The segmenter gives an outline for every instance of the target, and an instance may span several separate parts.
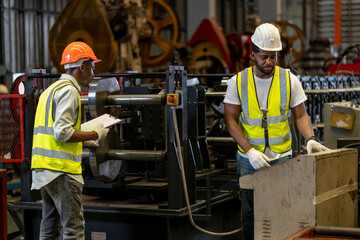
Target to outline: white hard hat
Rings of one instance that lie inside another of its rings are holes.
[[[268,23],[265,23],[260,25],[256,28],[254,33],[251,38],[252,41],[256,46],[265,51],[278,51],[282,50],[282,46],[281,39],[279,31],[277,27],[273,25]]]
[[[8,89],[5,85],[1,84],[0,85],[0,94],[8,94]]]

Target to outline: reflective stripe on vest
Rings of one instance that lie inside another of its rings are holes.
[[[61,88],[73,84],[68,80],[59,80],[53,84],[41,94],[36,113],[35,120],[33,138],[33,143],[31,169],[39,168],[65,172],[73,174],[81,174],[82,170],[81,166],[82,154],[82,142],[61,142],[54,140],[54,136],[52,110],[52,103],[55,92]],[[74,127],[75,130],[80,130],[81,118],[81,105],[80,94],[79,97],[79,109],[77,121]]]
[[[276,66],[274,72],[272,81],[267,99],[268,104],[267,115],[268,142],[269,148],[275,152],[280,153],[290,150],[291,146],[291,134],[288,122],[290,115],[289,107],[290,103],[290,77],[286,70]],[[244,70],[238,75],[237,80],[238,91],[240,99],[242,111],[239,117],[239,124],[243,131],[246,138],[251,146],[264,153],[266,145],[265,130],[262,125],[264,114],[260,109],[257,97],[256,89],[252,69],[251,67]],[[238,147],[240,151],[244,152],[239,145]]]

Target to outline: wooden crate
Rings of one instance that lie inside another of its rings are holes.
[[[337,149],[326,152],[302,155],[271,167],[262,169],[252,174],[244,176],[239,179],[240,187],[254,190],[254,201],[255,239],[282,239],[306,227],[318,225],[323,226],[357,227],[358,199],[357,191],[358,189],[358,160],[357,149]]]

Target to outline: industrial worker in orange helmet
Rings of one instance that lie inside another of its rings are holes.
[[[226,94],[224,100],[224,116],[228,130],[238,145],[238,150],[236,155],[237,171],[237,177],[253,173],[258,170],[287,160],[292,157],[292,139],[288,120],[292,113],[300,133],[305,138],[308,153],[330,150],[316,141],[309,117],[304,106],[304,102],[307,98],[297,77],[288,70],[276,66],[278,53],[282,48],[280,33],[275,25],[265,23],[258,26],[251,37],[252,45],[252,51],[249,57],[254,61],[254,66],[247,68],[240,72],[229,80]],[[248,189],[242,189],[240,180],[240,191],[242,204],[241,211],[243,239],[250,240],[254,239],[253,191]]]
[[[95,63],[101,61],[95,55],[92,49],[85,42],[72,42],[63,50],[61,65],[64,65],[65,73],[61,75],[60,79],[51,85],[41,94],[36,111],[34,129],[31,165],[32,171],[32,184],[31,189],[40,189],[42,198],[42,219],[40,227],[40,239],[56,239],[60,235],[64,239],[85,239],[85,223],[83,215],[82,202],[83,177],[81,164],[83,144],[93,147],[98,146],[98,142],[105,138],[109,130],[102,125],[96,126],[93,131],[81,131],[81,115],[80,86],[87,87],[91,82],[94,76]]]

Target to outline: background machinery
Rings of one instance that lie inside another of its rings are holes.
[[[94,70],[98,73],[111,72],[124,72],[128,70],[142,72],[143,68],[152,68],[162,66],[168,62],[176,49],[182,47],[178,41],[179,37],[179,24],[176,16],[168,4],[161,0],[130,0],[120,1],[81,0],[77,1],[69,1],[68,3],[56,20],[49,33],[49,54],[59,73],[63,71],[58,63],[61,58],[61,54],[66,45],[73,41],[83,41],[93,48],[100,58],[104,59],[102,63]]]
[[[122,120],[112,128],[107,138],[98,149],[85,149],[83,154],[84,166],[84,205],[86,224],[86,238],[105,237],[112,239],[122,235],[126,239],[220,239],[196,231],[189,223],[178,152],[182,149],[190,204],[195,220],[201,227],[220,232],[226,232],[240,227],[240,205],[238,197],[234,158],[236,147],[224,124],[222,100],[226,90],[226,80],[237,72],[251,65],[250,58],[252,30],[260,23],[260,18],[253,14],[247,18],[248,29],[244,32],[231,31],[225,32],[215,20],[204,19],[187,43],[179,43],[181,28],[175,12],[164,0],[103,0],[94,1],[78,0],[68,2],[54,22],[48,36],[48,53],[55,67],[51,72],[63,72],[59,65],[63,48],[72,41],[79,40],[87,42],[103,61],[96,65],[96,76],[87,94],[82,94],[83,118],[84,122],[108,112]],[[360,95],[358,45],[350,45],[338,56],[333,52],[331,39],[323,38],[309,40],[310,47],[305,50],[306,40],[301,29],[291,21],[277,20],[272,22],[279,28],[284,48],[279,55],[279,65],[289,69],[299,77],[308,99],[305,104],[317,136],[322,142],[326,136],[335,136],[340,131],[354,146],[358,146],[358,111]],[[59,75],[46,73],[44,69],[32,69],[14,81],[10,92],[16,95],[5,100],[7,106],[11,103],[17,110],[4,110],[16,124],[15,129],[21,133],[14,137],[14,144],[19,150],[7,150],[0,155],[13,151],[12,157],[14,167],[21,177],[21,201],[8,203],[9,211],[26,239],[37,239],[41,214],[40,195],[35,191],[30,191],[31,177],[29,158],[31,153],[32,129],[37,98],[50,83],[56,80]],[[355,113],[354,126],[351,130],[329,126],[333,111],[347,108],[346,113]],[[293,124],[294,156],[304,153],[303,140]],[[181,145],[176,143],[175,117],[177,120]],[[233,239],[239,237],[235,234],[221,239]],[[176,55],[180,55],[179,65],[174,60]],[[20,92],[20,86],[26,90]]]

